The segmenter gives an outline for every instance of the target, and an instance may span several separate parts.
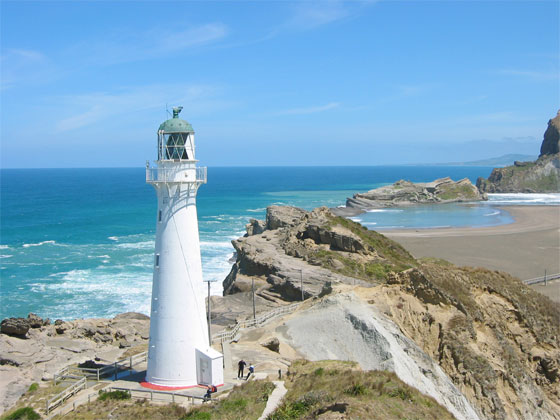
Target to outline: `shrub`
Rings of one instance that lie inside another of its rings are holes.
[[[39,387],[39,385],[37,383],[33,383],[29,386],[28,391],[30,393],[35,392]]]
[[[367,389],[364,385],[356,383],[355,382],[352,386],[344,391],[345,394],[351,395],[355,396],[364,395],[367,393]]]
[[[400,387],[397,387],[387,394],[391,397],[397,397],[405,401],[408,400],[413,400],[413,396],[411,390]]]
[[[129,399],[131,398],[130,393],[126,391],[118,390],[107,392],[100,390],[98,400],[103,401],[108,399],[117,400],[124,400]]]
[[[313,372],[315,376],[322,376],[324,373],[324,368],[320,367],[318,368]]]
[[[31,407],[23,407],[18,409],[11,413],[3,417],[2,416],[2,420],[38,420],[41,418],[39,414],[34,411]]]

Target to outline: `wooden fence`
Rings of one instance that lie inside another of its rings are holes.
[[[241,328],[248,328],[260,326],[272,319],[280,315],[293,312],[299,307],[301,303],[294,303],[294,304],[283,306],[262,314],[258,318],[253,318],[238,322],[232,329],[222,331],[213,335],[212,338],[212,342],[217,341],[221,343],[233,340]]]
[[[116,391],[116,390],[128,392],[132,398],[136,398],[147,399],[149,393],[149,401],[157,400],[159,396],[166,396],[163,398],[159,398],[159,400],[167,401],[171,398],[170,402],[175,403],[177,399],[186,399],[189,403],[194,405],[195,400],[199,400],[203,401],[204,397],[197,396],[185,394],[179,392],[169,391],[161,391],[148,389],[144,389],[119,387],[109,387],[106,391]]]
[[[46,400],[46,414],[48,415],[50,411],[58,406],[81,390],[87,388],[87,380],[84,376],[82,378],[65,389],[50,399]]]

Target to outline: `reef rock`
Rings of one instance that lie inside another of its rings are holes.
[[[30,328],[30,325],[27,319],[23,318],[9,318],[3,320],[0,325],[0,331],[5,334],[23,337],[26,335]]]
[[[446,178],[438,179],[428,183],[413,183],[409,181],[402,180],[398,181],[392,185],[382,187],[363,193],[357,193],[352,198],[348,198],[346,202],[346,209],[332,209],[337,214],[347,214],[348,208],[357,209],[361,211],[370,209],[421,204],[447,203],[456,202],[479,201],[488,199],[485,195],[480,193],[478,189],[466,178],[456,182],[448,177]]]

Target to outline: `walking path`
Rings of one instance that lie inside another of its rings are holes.
[[[272,381],[276,387],[269,397],[266,406],[258,420],[265,420],[270,414],[274,412],[281,402],[284,396],[288,392],[284,385],[284,381]]]

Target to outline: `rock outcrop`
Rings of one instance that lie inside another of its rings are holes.
[[[267,229],[259,234],[253,234],[255,223],[248,224],[248,236],[232,241],[237,257],[230,273],[224,281],[224,294],[230,294],[250,291],[254,280],[257,290],[257,295],[270,300],[297,301],[303,298],[321,296],[329,293],[333,283],[374,285],[376,276],[382,276],[388,270],[403,267],[408,268],[413,260],[412,256],[396,243],[374,232],[370,232],[358,225],[341,218],[337,218],[326,208],[320,208],[310,212],[292,207],[271,206],[267,210],[266,222],[260,224]],[[330,226],[335,219],[342,223],[349,223],[350,228],[340,224]]]
[[[466,178],[456,182],[448,177],[446,178],[438,179],[428,183],[413,183],[409,181],[402,180],[398,181],[392,185],[382,187],[363,193],[357,193],[352,198],[348,198],[346,202],[346,209],[333,209],[334,213],[346,214],[349,209],[357,209],[361,211],[371,209],[422,204],[447,203],[458,202],[479,201],[488,199],[485,195],[480,193],[478,189]]]
[[[523,162],[515,161],[514,165],[501,168],[494,168],[488,179],[480,177],[477,181],[477,188],[484,193],[541,193],[560,192],[560,155],[559,151],[560,135],[560,110],[556,117],[550,120],[541,145],[540,154],[539,158],[533,162]]]
[[[293,208],[273,207],[268,210],[264,232],[233,241],[237,254],[237,260],[224,284],[226,292],[233,295],[248,290],[253,280],[258,287],[257,294],[279,304],[301,299],[301,279],[305,298],[314,297],[326,302],[341,291],[352,290],[360,301],[352,301],[336,315],[337,322],[352,324],[352,337],[346,337],[346,328],[335,323],[335,315],[319,315],[316,319],[323,323],[321,336],[315,339],[298,312],[285,322],[288,329],[280,344],[294,347],[305,357],[362,361],[378,353],[377,363],[364,361],[362,366],[394,369],[402,379],[413,374],[412,385],[426,393],[431,386],[441,391],[440,385],[425,385],[436,377],[433,365],[421,363],[422,357],[413,357],[417,366],[399,374],[397,354],[418,355],[425,354],[435,362],[465,397],[480,418],[496,420],[539,419],[560,420],[560,329],[558,325],[560,310],[557,305],[507,274],[478,268],[457,267],[445,262],[429,263],[416,260],[396,243],[347,219],[341,218],[324,208],[308,212]],[[353,309],[368,303],[371,310],[386,317],[387,322],[394,322],[404,337],[396,339],[399,347],[365,345],[382,331],[372,327],[373,317],[357,317]],[[447,398],[454,399],[451,395],[435,397],[440,402]],[[417,350],[406,340],[411,340],[421,351]],[[277,334],[285,330],[278,329],[270,333]]]

